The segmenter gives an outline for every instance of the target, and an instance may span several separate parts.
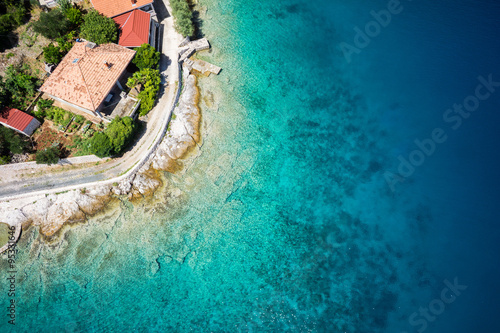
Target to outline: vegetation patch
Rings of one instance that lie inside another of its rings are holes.
[[[133,76],[128,79],[127,84],[128,88],[132,88],[138,85],[142,85],[142,89],[139,93],[137,97],[141,100],[141,104],[139,110],[140,115],[143,116],[147,114],[153,107],[158,93],[161,80],[159,72],[157,69],[146,68],[139,71],[133,74]]]
[[[26,17],[27,9],[25,1],[21,0],[2,0],[0,3],[0,51],[4,51],[6,49],[12,46],[8,36],[11,32],[23,23]]]
[[[186,0],[170,0],[170,4],[172,8],[172,14],[174,18],[174,22],[176,31],[183,36],[193,36],[195,30],[193,22],[193,15]]]
[[[59,159],[61,152],[58,146],[51,146],[53,147],[46,148],[42,150],[37,151],[35,159],[37,164],[56,164],[59,160]]]
[[[133,119],[129,117],[116,117],[108,126],[104,132],[95,133],[90,144],[90,149],[92,153],[101,158],[122,153],[130,142],[136,129]]]
[[[85,39],[93,42],[98,44],[111,43],[109,42],[115,43],[117,42],[118,32],[117,27],[115,23],[112,19],[105,16],[101,14],[95,10],[90,10],[83,18],[83,23],[81,26],[81,37]]]
[[[41,83],[37,78],[31,75],[30,68],[26,65],[20,65],[16,66],[12,65],[6,69],[4,77],[0,76],[0,109],[6,106],[17,108],[23,110],[30,104],[37,92],[36,88]]]
[[[5,126],[0,126],[0,164],[6,164],[10,162],[13,154],[19,154],[24,153],[29,151],[30,145],[27,137],[20,134],[9,128],[3,127]]]
[[[52,120],[54,123],[59,125],[59,130],[64,130],[69,124],[73,118],[74,116],[73,114],[61,108],[57,107],[52,107],[46,111],[45,112],[45,117],[48,119]]]
[[[154,69],[158,69],[160,58],[160,52],[157,52],[154,47],[148,44],[142,44],[140,47],[133,49],[137,52],[132,62],[141,70],[149,68]]]
[[[58,64],[62,59],[69,51],[72,47],[74,43],[74,39],[76,34],[77,33],[73,31],[60,38],[56,38],[57,46],[52,43],[47,46],[43,48],[43,52],[44,58],[46,63],[53,64]]]

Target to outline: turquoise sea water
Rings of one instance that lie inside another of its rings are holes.
[[[126,200],[114,202],[105,214],[92,218],[88,223],[66,228],[61,238],[47,246],[33,229],[25,233],[18,247],[17,320],[13,328],[2,315],[0,331],[29,332],[367,332],[497,332],[500,328],[498,317],[499,237],[497,205],[499,196],[498,111],[500,96],[493,93],[455,130],[442,118],[446,110],[475,92],[479,76],[500,81],[497,19],[500,9],[495,1],[403,1],[401,11],[347,62],[340,48],[342,42],[354,44],[355,26],[362,28],[374,18],[369,12],[387,9],[386,1],[278,1],[272,2],[199,0],[203,32],[214,48],[200,57],[224,68],[219,76],[200,79],[203,146],[178,175],[166,174],[166,187],[156,192],[153,199],[132,204]],[[447,137],[409,176],[398,178],[392,189],[386,180],[387,172],[398,173],[399,155],[407,159],[417,147],[414,141],[428,139],[435,128],[441,128]],[[451,291],[444,280],[454,283],[468,287]],[[1,271],[7,270],[5,261],[1,261]],[[7,282],[0,280],[2,294]]]

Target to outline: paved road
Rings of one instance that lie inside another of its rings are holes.
[[[146,132],[134,146],[131,150],[124,154],[121,158],[104,160],[104,162],[94,162],[75,165],[62,165],[28,168],[22,170],[0,169],[0,201],[8,200],[33,194],[51,193],[100,184],[118,181],[126,176],[139,166],[137,165],[149,156],[154,145],[161,138],[161,134],[166,126],[175,102],[177,83],[179,79],[179,72],[177,62],[177,47],[181,41],[181,36],[176,33],[173,26],[173,17],[169,16],[160,22],[164,25],[162,57],[160,63],[160,69],[165,78],[163,82],[167,82],[156,106],[148,115]]]

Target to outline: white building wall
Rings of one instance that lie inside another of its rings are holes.
[[[89,110],[71,103],[50,94],[46,94],[49,96],[53,99],[58,101],[75,109],[86,113],[95,117],[95,116],[99,116],[96,112]]]

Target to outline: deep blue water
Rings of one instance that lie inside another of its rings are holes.
[[[203,32],[210,40],[214,50],[200,56],[224,68],[219,76],[200,79],[204,143],[199,157],[180,174],[166,174],[167,188],[157,192],[153,200],[133,205],[123,200],[106,215],[93,218],[86,224],[67,228],[55,245],[46,246],[33,229],[27,231],[20,244],[19,324],[14,331],[25,332],[129,331],[226,332],[500,332],[498,315],[500,231],[497,210],[500,180],[499,125],[500,87],[480,88],[481,97],[490,92],[456,130],[443,117],[449,109],[475,94],[481,77],[500,82],[499,3],[492,1],[405,1],[395,8],[390,23],[372,35],[368,46],[359,47],[349,63],[342,52],[342,42],[354,45],[355,27],[365,28],[375,18],[369,13],[387,9],[387,1],[292,0],[268,2],[199,0]],[[407,175],[397,176],[400,157],[408,161],[411,155],[418,165]],[[417,152],[415,140],[427,143],[428,155]],[[428,144],[434,130],[440,130],[441,143]],[[455,282],[460,286],[453,292],[448,285]],[[0,328],[11,328],[2,320]]]
[[[399,154],[407,158],[416,147],[413,140],[430,138],[433,128],[442,128],[448,137],[447,141],[437,146],[435,153],[428,157],[403,184],[396,185],[395,197],[409,197],[407,205],[417,204],[425,212],[425,219],[417,218],[422,229],[417,250],[427,273],[432,276],[431,281],[425,281],[425,288],[414,284],[411,293],[421,300],[415,310],[437,297],[444,286],[441,281],[455,277],[469,287],[433,322],[427,319],[429,332],[470,332],[474,331],[495,332],[500,330],[499,320],[495,316],[498,310],[496,303],[500,290],[497,283],[500,273],[498,254],[500,233],[498,225],[499,179],[498,167],[500,160],[497,146],[500,136],[498,126],[500,120],[498,91],[493,93],[455,130],[442,117],[455,103],[463,104],[465,98],[473,94],[478,83],[477,77],[490,75],[499,82],[500,77],[498,60],[500,49],[495,41],[500,27],[497,19],[500,8],[498,2],[490,1],[414,1],[401,3],[403,11],[392,17],[391,23],[381,31],[362,52],[354,56],[344,72],[354,83],[366,101],[368,108],[380,114],[379,126],[387,132],[388,143],[382,148],[386,163],[384,167],[395,172]],[[349,26],[363,26],[371,20],[368,13],[372,10],[379,11],[385,7],[383,2],[354,1],[355,5],[331,6],[340,38],[352,43],[354,33]],[[409,324],[408,331],[427,328],[421,322],[413,327]],[[430,296],[418,297],[418,293],[430,291]],[[400,223],[413,223],[408,220],[399,220]],[[388,331],[394,328],[389,324]]]

